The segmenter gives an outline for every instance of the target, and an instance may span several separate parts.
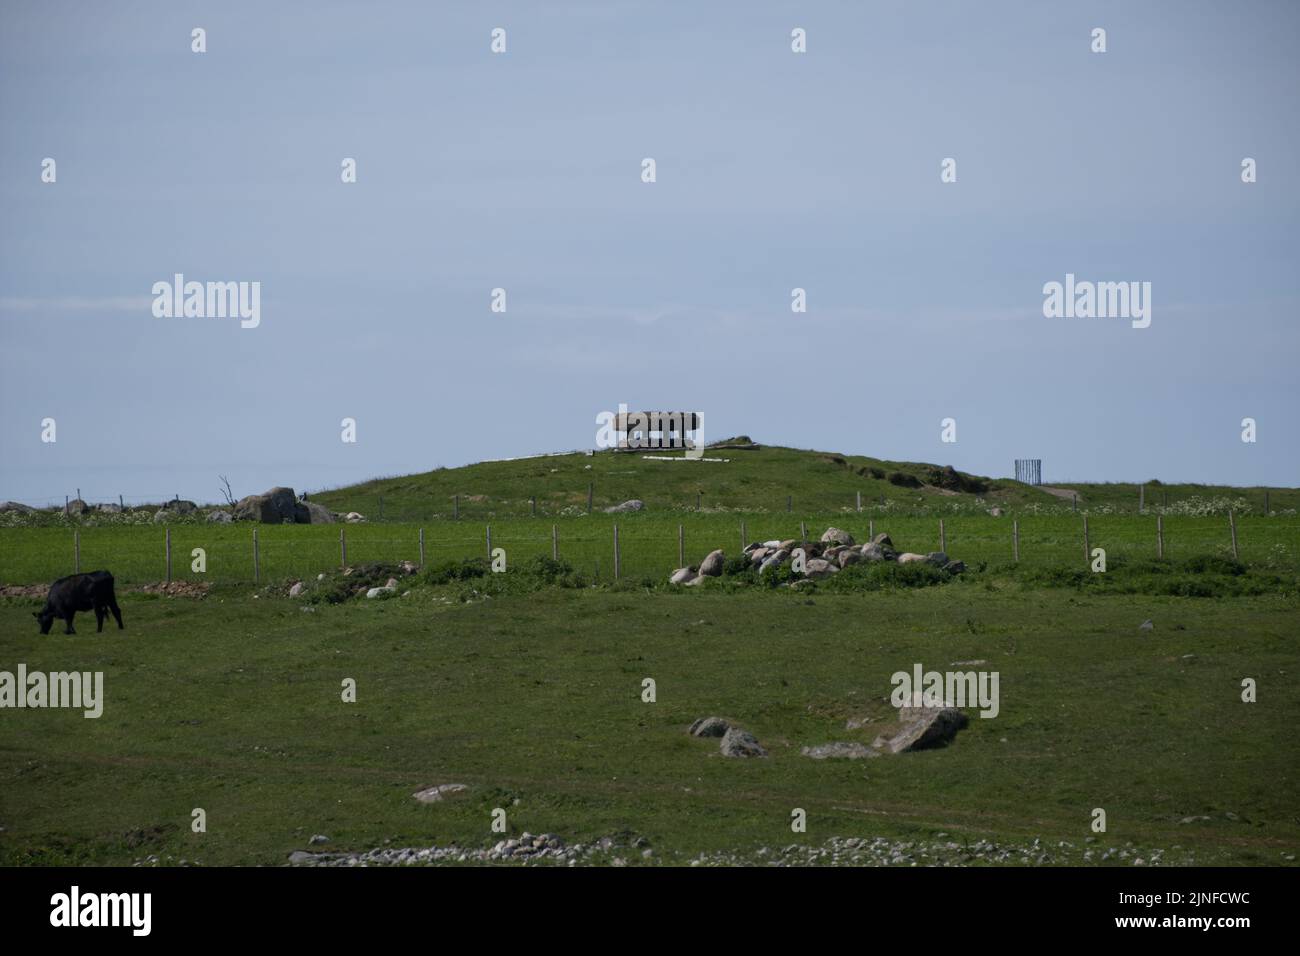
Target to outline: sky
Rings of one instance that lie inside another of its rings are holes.
[[[1287,2],[693,2],[41,2],[0,5],[0,498],[52,505],[80,489],[86,500],[219,499],[219,474],[241,495],[280,485],[309,490],[484,460],[594,447],[599,413],[628,408],[699,411],[707,440],[745,433],[764,443],[952,465],[984,476],[1010,476],[1015,458],[1042,458],[1044,479],[1300,485],[1298,349],[1300,6]],[[153,285],[178,273],[197,282],[260,282],[260,322],[154,315]],[[1045,283],[1078,280],[1151,283],[1151,320],[1043,316]],[[806,289],[807,312],[792,312],[792,289]],[[1243,158],[1255,159],[1257,182],[1242,183]],[[805,29],[807,53],[791,51],[793,29]],[[490,310],[494,288],[506,289],[506,312]],[[505,29],[506,53],[491,52],[493,29]],[[356,160],[356,183],[342,183],[343,159]],[[193,29],[206,30],[206,53],[191,51]],[[356,442],[341,441],[343,418],[356,420]],[[940,181],[944,159],[956,160],[956,182]],[[1242,442],[1242,419],[1256,420],[1256,441]],[[656,182],[641,181],[645,157],[656,160]],[[1092,52],[1094,28],[1106,30],[1106,52]],[[945,418],[956,421],[956,442],[941,441]],[[42,182],[44,159],[55,159],[56,182]]]

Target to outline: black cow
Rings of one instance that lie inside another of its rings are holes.
[[[122,615],[115,599],[113,575],[107,571],[94,571],[61,578],[52,584],[44,608],[38,612],[33,612],[39,622],[42,634],[49,634],[54,619],[61,618],[66,622],[66,634],[76,634],[72,624],[75,611],[95,611],[99,633],[110,611],[118,623],[119,629],[123,629]]]

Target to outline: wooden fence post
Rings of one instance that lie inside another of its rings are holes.
[[[868,535],[869,539],[874,539],[875,535],[874,530],[874,521],[872,518],[869,522],[869,526]]]
[[[1238,547],[1237,534],[1235,522],[1235,514],[1231,509],[1229,513],[1232,551],[1234,560],[1238,560]]]
[[[1139,488],[1139,512],[1140,514],[1145,512],[1145,505],[1144,501],[1145,495],[1145,485],[1141,485]]]
[[[422,569],[425,565],[425,532],[423,526],[419,530],[419,564]]]
[[[80,557],[79,534],[79,530],[74,530],[74,573],[80,573]]]
[[[1072,511],[1077,512],[1077,492],[1072,492]]]
[[[939,552],[946,552],[946,538],[944,521],[941,517],[939,520]]]
[[[121,511],[124,511],[124,501],[123,496],[119,493],[119,507]]]
[[[166,580],[169,584],[172,579],[172,560],[171,537],[170,528],[166,528],[165,534],[166,570]]]
[[[260,556],[258,535],[258,531],[255,527],[253,530],[253,557],[254,579],[255,583],[258,583],[260,578]]]
[[[678,568],[685,567],[684,544],[684,526],[679,523],[678,532],[678,547],[679,557]]]
[[[621,561],[618,524],[614,524],[613,529],[614,557],[614,579],[618,581],[621,571]]]
[[[862,509],[861,494],[860,490],[856,492],[856,511],[860,513]]]
[[[801,521],[801,542],[806,551],[807,540],[808,542],[806,527],[806,523]]]
[[[743,519],[740,523],[740,537],[741,541],[740,552],[743,553],[745,548],[748,544],[746,530],[746,525]]]
[[[485,525],[486,535],[486,541],[487,555],[489,562],[492,560],[492,543],[490,525]]]
[[[1017,564],[1019,561],[1019,534],[1018,519],[1013,519],[1013,559]]]
[[[1156,530],[1157,528],[1157,558],[1163,558],[1164,552],[1163,515],[1157,515]]]
[[[556,525],[552,525],[552,559],[558,561],[558,529]]]
[[[347,565],[347,555],[345,533],[345,529],[340,527],[340,533],[339,537],[341,561],[340,569],[346,569]]]
[[[1091,552],[1089,542],[1088,520],[1086,514],[1083,519],[1083,533],[1085,560],[1085,567],[1091,566]]]

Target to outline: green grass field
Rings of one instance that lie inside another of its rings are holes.
[[[43,585],[75,568],[113,571],[128,630],[94,633],[93,614],[79,614],[76,636],[37,634],[34,595],[0,597],[0,671],[103,671],[107,701],[99,720],[66,710],[0,710],[0,864],[280,864],[321,832],[332,851],[455,845],[478,850],[525,831],[558,833],[567,842],[616,841],[595,863],[763,862],[791,844],[812,850],[841,837],[892,841],[883,862],[1292,865],[1299,845],[1296,661],[1300,527],[1291,490],[1271,490],[1271,514],[1233,504],[1239,563],[1234,563],[1227,511],[1152,506],[1163,519],[1165,560],[1156,562],[1156,515],[1124,512],[1120,485],[1090,493],[1080,513],[1047,492],[1004,482],[980,495],[914,488],[920,501],[855,502],[855,460],[778,449],[735,453],[788,461],[794,509],[740,507],[777,494],[782,483],[749,464],[694,511],[691,465],[642,463],[620,454],[489,464],[312,496],[338,510],[359,510],[372,493],[397,501],[465,495],[460,517],[403,521],[391,506],[362,524],[257,526],[258,574],[254,582],[253,526],[188,519],[168,526],[49,516],[0,529],[0,585]],[[946,583],[859,566],[805,591],[766,587],[746,571],[692,589],[666,585],[683,528],[687,564],[720,547],[733,556],[744,541],[819,535],[828,526],[889,532],[899,550],[937,550],[942,517],[946,551],[969,569]],[[1001,714],[972,724],[944,749],[857,761],[812,761],[800,748],[839,740],[869,744],[889,715],[890,674],[917,664],[943,671],[970,660],[1001,675]],[[756,733],[769,759],[729,760],[685,729],[702,715],[727,716]],[[346,598],[361,576],[382,582],[391,570],[363,565],[417,561],[423,528],[427,573],[409,576],[390,599]],[[438,566],[487,556],[487,528],[507,557],[507,572],[440,584]],[[640,496],[648,510],[626,515],[586,514],[584,475],[592,462],[605,502]],[[166,534],[171,536],[173,580],[210,585],[202,599],[139,592],[166,577]],[[569,586],[539,583],[534,558],[551,555],[553,528]],[[416,789],[452,781],[471,787],[465,795],[427,806],[411,798]],[[1083,517],[1091,546],[1107,550],[1107,573],[1086,570]],[[1203,501],[1240,502],[1240,489],[1217,489]],[[489,830],[494,808],[507,811],[508,834]],[[190,832],[191,810],[207,811],[207,833]],[[1243,678],[1258,681],[1258,703],[1241,701]],[[790,831],[792,809],[807,810],[807,833]],[[357,681],[357,702],[340,700],[344,678]],[[1094,808],[1107,811],[1107,832],[1091,831]],[[657,701],[642,702],[643,679],[656,681]],[[618,525],[621,577],[614,581],[614,525]],[[1012,521],[1019,523],[1020,562],[1012,562]],[[192,570],[193,549],[204,549],[206,571]],[[291,600],[287,585],[302,580],[308,592]],[[550,474],[570,491],[543,491]]]
[[[408,598],[320,606],[308,615],[295,600],[220,587],[203,600],[126,597],[127,630],[62,636],[39,637],[22,602],[0,605],[4,668],[104,670],[107,705],[97,721],[69,711],[6,711],[0,725],[0,864],[129,864],[149,856],[214,864],[278,864],[316,832],[328,834],[334,849],[438,845],[491,846],[491,809],[506,807],[512,833],[553,831],[571,842],[613,835],[645,837],[659,862],[684,862],[700,852],[757,850],[846,836],[997,841],[1012,846],[1071,844],[1078,863],[1096,806],[1106,809],[1109,826],[1090,848],[1163,849],[1166,863],[1280,864],[1300,848],[1296,787],[1300,706],[1288,676],[1295,663],[1296,601],[1281,597],[1219,600],[1089,595],[988,580],[869,595],[558,590],[465,603],[444,600],[453,588],[416,588]],[[885,715],[892,671],[975,659],[1001,673],[1001,715],[977,719],[946,749],[865,761],[813,761],[799,747],[835,740],[871,741],[871,732],[844,730],[846,718]],[[688,723],[708,713],[734,718],[755,732],[772,754],[763,761],[717,757],[716,743],[686,737]],[[412,800],[414,790],[444,781],[470,784],[466,797],[430,806]],[[1259,703],[1240,702],[1240,681],[1258,679]],[[794,807],[808,810],[807,834],[790,833]],[[208,833],[189,832],[194,807],[207,810]],[[341,680],[357,680],[357,703],[340,701]],[[657,702],[640,700],[644,677],[657,681]]]

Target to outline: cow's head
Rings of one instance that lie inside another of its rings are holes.
[[[54,619],[54,615],[50,610],[46,609],[41,611],[34,611],[33,613],[40,625],[40,633],[44,635],[49,633]]]

